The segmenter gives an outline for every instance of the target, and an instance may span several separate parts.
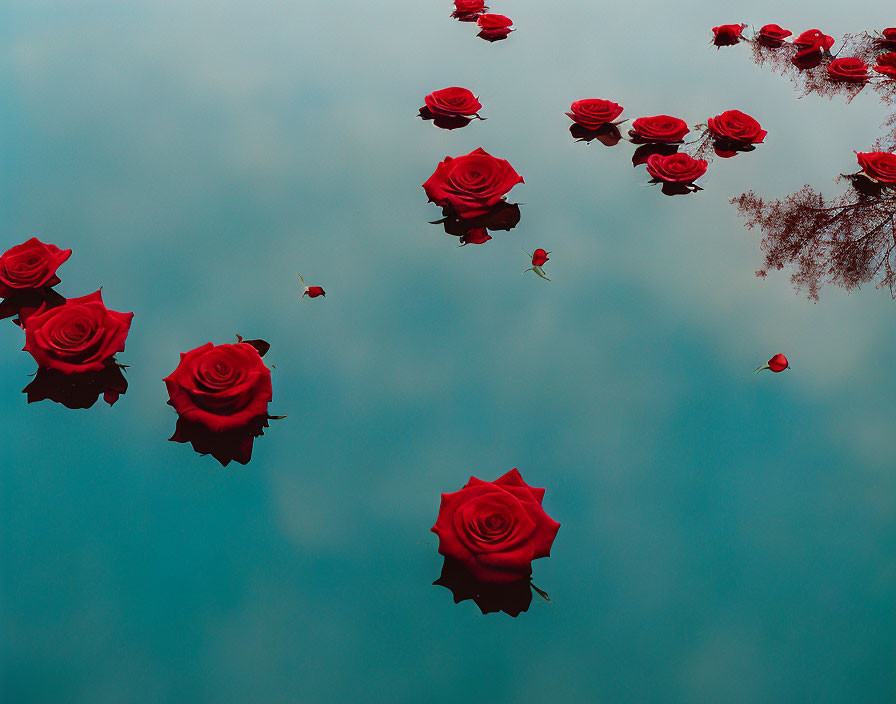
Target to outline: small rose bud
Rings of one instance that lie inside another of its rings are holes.
[[[298,275],[304,286],[304,291],[302,295],[302,298],[307,295],[311,299],[321,296],[326,296],[325,292],[322,287],[318,286],[307,286],[301,274]]]
[[[754,370],[755,374],[763,370],[768,369],[775,373],[779,373],[789,368],[789,363],[786,357],[782,354],[778,353],[771,358],[766,365],[764,365]]]

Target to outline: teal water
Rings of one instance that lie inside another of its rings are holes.
[[[0,9],[0,251],[33,235],[75,251],[61,272],[63,296],[102,290],[109,307],[136,313],[124,354],[130,388],[116,405],[74,412],[49,402],[27,405],[21,392],[35,368],[16,326],[0,324],[0,416],[6,444],[0,477],[2,689],[3,702],[729,702],[892,702],[896,693],[896,454],[893,302],[886,291],[824,289],[817,305],[793,291],[785,271],[758,280],[759,234],[747,232],[728,198],[752,188],[776,198],[810,183],[833,195],[834,181],[881,132],[886,111],[868,91],[851,102],[797,96],[787,81],[753,65],[747,47],[710,47],[711,26],[732,22],[820,28],[833,36],[894,25],[888,4],[734,3],[547,4],[524,0],[490,3],[518,27],[507,41],[488,44],[450,17],[451,2],[333,3],[7,0]],[[550,558],[534,563],[535,582],[552,596],[515,619],[480,611],[432,584],[441,566],[433,525],[441,492],[457,490],[471,474],[492,480],[512,467],[546,491],[545,509],[562,524]],[[168,439],[176,422],[162,381],[185,350],[239,335],[271,341],[275,414],[288,414],[257,441],[250,465],[225,468]],[[574,144],[563,112],[583,96],[613,98],[633,117],[666,112],[696,123],[731,107],[753,114],[770,133],[757,151],[712,163],[698,195],[665,199],[631,163],[631,147]],[[521,225],[483,245],[462,247],[428,222],[440,216],[419,188],[440,160],[481,147],[510,161],[527,182],[512,191],[523,211]],[[460,84],[479,94],[487,120],[447,133],[415,117],[427,92]],[[534,247],[551,249],[550,283],[521,274]],[[778,351],[788,354],[793,370],[753,377],[752,370]],[[299,300],[296,271],[327,289],[327,299]]]

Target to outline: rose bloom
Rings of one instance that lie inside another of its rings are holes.
[[[677,153],[667,156],[656,154],[650,156],[647,160],[647,170],[650,175],[663,182],[688,184],[693,182],[706,173],[708,164],[706,160],[696,160],[684,153]]]
[[[539,248],[534,251],[532,258],[532,266],[542,266],[549,260],[548,253],[543,248]]]
[[[451,87],[438,90],[426,96],[424,100],[426,108],[434,115],[453,116],[473,116],[482,108],[481,104],[470,90],[460,87]]]
[[[477,23],[480,28],[484,30],[504,30],[510,28],[514,22],[510,18],[499,14],[483,14],[479,16]]]
[[[33,237],[27,241],[8,250],[0,257],[0,298],[27,290],[32,290],[56,286],[60,281],[56,274],[58,267],[71,256],[72,250],[62,250],[54,245],[44,243]]]
[[[896,52],[889,52],[879,56],[876,58],[877,64],[873,67],[875,71],[891,78],[896,78]]]
[[[485,9],[484,0],[455,0],[456,13],[461,15],[484,11]]]
[[[759,143],[763,141],[768,132],[761,128],[760,123],[749,115],[738,110],[728,110],[708,120],[708,131],[716,137],[744,143]]]
[[[773,47],[779,47],[783,45],[785,39],[793,34],[791,31],[782,28],[776,24],[767,24],[760,29],[757,35],[758,41],[766,46]]]
[[[114,362],[114,354],[123,351],[134,313],[121,313],[107,309],[102,300],[101,291],[89,295],[66,300],[63,305],[47,309],[43,307],[23,321],[25,329],[26,341],[24,349],[32,355],[40,367],[70,374],[89,372],[98,372]]]
[[[443,493],[436,523],[431,530],[439,536],[439,553],[446,557],[456,559],[476,579],[487,582],[509,582],[528,579],[531,574],[531,560],[549,556],[551,547],[560,525],[546,514],[542,507],[545,490],[528,486],[515,468],[492,483],[472,477],[462,490],[452,493]]]
[[[880,44],[892,48],[896,48],[896,26],[891,28],[886,28],[881,31],[881,37]]]
[[[670,143],[681,141],[690,130],[685,122],[679,118],[666,115],[659,115],[648,117],[644,117],[634,120],[630,134],[634,139],[644,141]]]
[[[792,42],[794,45],[803,49],[810,48],[821,50],[829,50],[835,42],[834,38],[825,34],[817,29],[812,29],[804,32]]]
[[[605,124],[610,123],[622,113],[623,107],[612,101],[600,99],[582,99],[571,103],[570,112],[565,114],[575,122],[591,130],[596,130]]]
[[[442,207],[450,207],[459,217],[470,218],[483,215],[500,202],[503,198],[516,184],[524,182],[522,177],[515,171],[508,161],[491,156],[481,147],[466,155],[454,158],[448,157],[438,165],[434,174],[422,185],[430,201]]]
[[[889,184],[896,184],[896,154],[887,152],[872,152],[862,153],[856,152],[858,162],[865,174],[874,179],[882,183]]]
[[[262,360],[258,350],[248,342],[239,343],[216,345],[209,343],[181,355],[180,362],[174,372],[164,379],[169,395],[170,403],[181,418],[187,421],[200,424],[215,433],[243,429],[263,418],[267,418],[268,404],[272,399],[271,373]]]
[[[714,37],[713,41],[716,46],[724,46],[737,44],[741,37],[742,32],[746,25],[744,24],[729,24],[712,28]]]
[[[835,81],[862,82],[866,81],[868,77],[868,65],[860,59],[855,57],[833,59],[827,68],[829,77]]]

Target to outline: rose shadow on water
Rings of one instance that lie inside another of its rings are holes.
[[[106,403],[111,406],[127,391],[128,385],[122,371],[124,365],[113,363],[101,371],[66,374],[54,369],[39,368],[34,378],[23,391],[27,396],[27,403],[33,403],[49,399],[71,409],[86,409],[92,407],[101,395]]]
[[[200,423],[188,421],[179,416],[176,423],[175,431],[169,441],[191,444],[195,452],[203,456],[210,455],[226,467],[232,460],[245,466],[250,461],[255,438],[264,434],[264,428],[269,427],[268,418],[257,418],[250,424],[238,430],[223,432],[212,432]]]
[[[459,115],[442,115],[434,113],[425,106],[420,108],[419,115],[423,120],[432,121],[435,126],[442,129],[451,130],[468,126],[473,119],[485,119],[476,117],[467,117]]]
[[[472,576],[457,559],[445,557],[440,576],[432,585],[445,587],[451,591],[456,604],[466,600],[472,600],[479,608],[483,614],[500,612],[502,611],[515,618],[521,613],[528,610],[532,600],[532,590],[535,589],[546,601],[550,601],[547,594],[532,585],[530,577],[511,582],[497,583],[481,581]]]
[[[35,289],[27,290],[13,293],[9,296],[0,300],[0,319],[13,318],[13,322],[20,327],[24,325],[24,320],[43,306],[48,309],[60,306],[65,303],[65,298],[52,288]]]
[[[597,129],[590,129],[578,123],[573,122],[569,129],[571,135],[576,142],[582,142],[589,143],[596,140],[608,147],[614,146],[620,142],[622,138],[621,133],[616,124],[606,123],[602,125]]]
[[[632,162],[634,167],[641,165],[646,164],[650,156],[657,154],[664,156],[668,156],[674,154],[678,151],[678,145],[673,144],[653,143],[646,143],[637,147],[632,157]]]
[[[429,224],[442,225],[446,233],[459,238],[460,246],[471,244],[483,244],[492,238],[487,231],[510,231],[520,223],[521,213],[519,204],[502,201],[484,215],[472,218],[460,218],[450,206],[442,206],[443,217]]]

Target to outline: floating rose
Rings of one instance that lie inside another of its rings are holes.
[[[766,365],[761,366],[753,371],[758,374],[761,370],[769,369],[775,373],[779,373],[790,367],[787,359],[783,354],[779,353],[771,358]]]
[[[506,160],[493,157],[481,147],[468,154],[454,158],[448,157],[438,165],[434,173],[423,185],[429,200],[437,205],[450,208],[454,215],[463,218],[472,218],[485,215],[502,201],[507,193],[518,183],[523,183],[523,179]]]
[[[827,67],[827,71],[830,78],[835,81],[864,82],[868,79],[868,65],[860,59],[855,57],[847,57],[833,59]]]
[[[572,103],[566,115],[576,123],[590,130],[596,130],[606,124],[611,123],[623,112],[623,106],[611,101],[602,99],[582,99]]]
[[[462,490],[442,494],[438,517],[432,531],[439,536],[439,554],[457,561],[475,580],[491,583],[510,583],[522,580],[528,583],[531,573],[531,561],[548,555],[560,525],[548,516],[542,508],[544,489],[529,487],[515,468],[492,483],[472,477]]]
[[[483,0],[454,0],[455,10],[451,15],[460,21],[469,22],[476,21],[479,15],[488,9],[485,5]]]
[[[673,143],[682,141],[685,135],[690,131],[686,122],[679,118],[666,115],[637,118],[632,124],[632,128],[629,133],[634,143],[654,142],[667,143]]]
[[[270,419],[279,417],[268,415],[268,405],[272,398],[271,373],[262,360],[262,356],[270,347],[265,341],[239,339],[239,343],[216,345],[209,343],[181,355],[180,362],[174,372],[164,379],[169,395],[169,403],[178,414],[178,423],[172,441],[191,443],[196,451],[202,454],[212,454],[223,466],[232,460],[245,464],[249,461],[254,438],[262,434]]]
[[[881,46],[896,50],[896,27],[891,28],[886,28],[881,31],[881,36],[878,42]]]
[[[865,174],[872,179],[891,186],[896,184],[896,154],[887,152],[872,152],[862,153],[856,152],[858,162]]]
[[[453,129],[465,126],[474,118],[484,119],[479,117],[478,112],[482,107],[478,99],[470,90],[460,87],[451,87],[438,90],[426,96],[424,100],[425,104],[419,111],[419,116],[426,120],[432,120],[436,126],[445,129]]]
[[[716,154],[724,158],[732,156],[739,152],[753,150],[753,144],[763,142],[767,132],[761,128],[760,123],[747,114],[737,110],[729,110],[709,119],[707,123],[708,132],[713,137],[713,146]]]
[[[481,14],[476,21],[481,30],[477,36],[488,41],[498,41],[506,38],[512,30],[513,21],[509,18],[503,15],[497,14]]]
[[[736,44],[740,41],[743,29],[746,27],[746,24],[729,24],[712,28],[714,45],[718,47],[732,45]]]
[[[896,52],[888,52],[888,53],[878,56],[874,67],[874,71],[894,79],[896,79]]]
[[[57,274],[57,268],[70,257],[72,250],[62,250],[54,245],[44,243],[36,238],[31,238],[25,242],[8,249],[0,258],[0,298],[4,299],[0,304],[0,318],[19,316],[18,323],[42,306],[48,308],[60,305],[66,300],[51,288],[61,282]]]
[[[549,259],[550,252],[540,248],[535,250],[531,258],[532,266],[523,272],[533,271],[538,276],[546,280],[550,280],[545,274],[542,267]]]
[[[107,309],[102,300],[101,291],[89,295],[66,300],[63,305],[35,312],[25,320],[25,350],[31,354],[40,367],[55,370],[67,374],[102,371],[105,367],[115,364],[114,355],[123,351],[134,313],[121,313]]]
[[[793,44],[800,49],[814,49],[820,52],[830,50],[835,42],[834,38],[825,34],[816,28],[802,32],[797,38],[793,40]]]
[[[706,173],[708,164],[705,160],[692,158],[689,154],[677,153],[667,156],[656,154],[650,156],[647,161],[647,171],[653,178],[655,182],[663,182],[663,193],[667,195],[678,195],[701,190],[693,183],[699,178]]]
[[[793,34],[791,31],[782,28],[776,24],[767,24],[760,29],[756,37],[757,41],[764,46],[771,48],[777,48],[783,46],[785,39]]]

